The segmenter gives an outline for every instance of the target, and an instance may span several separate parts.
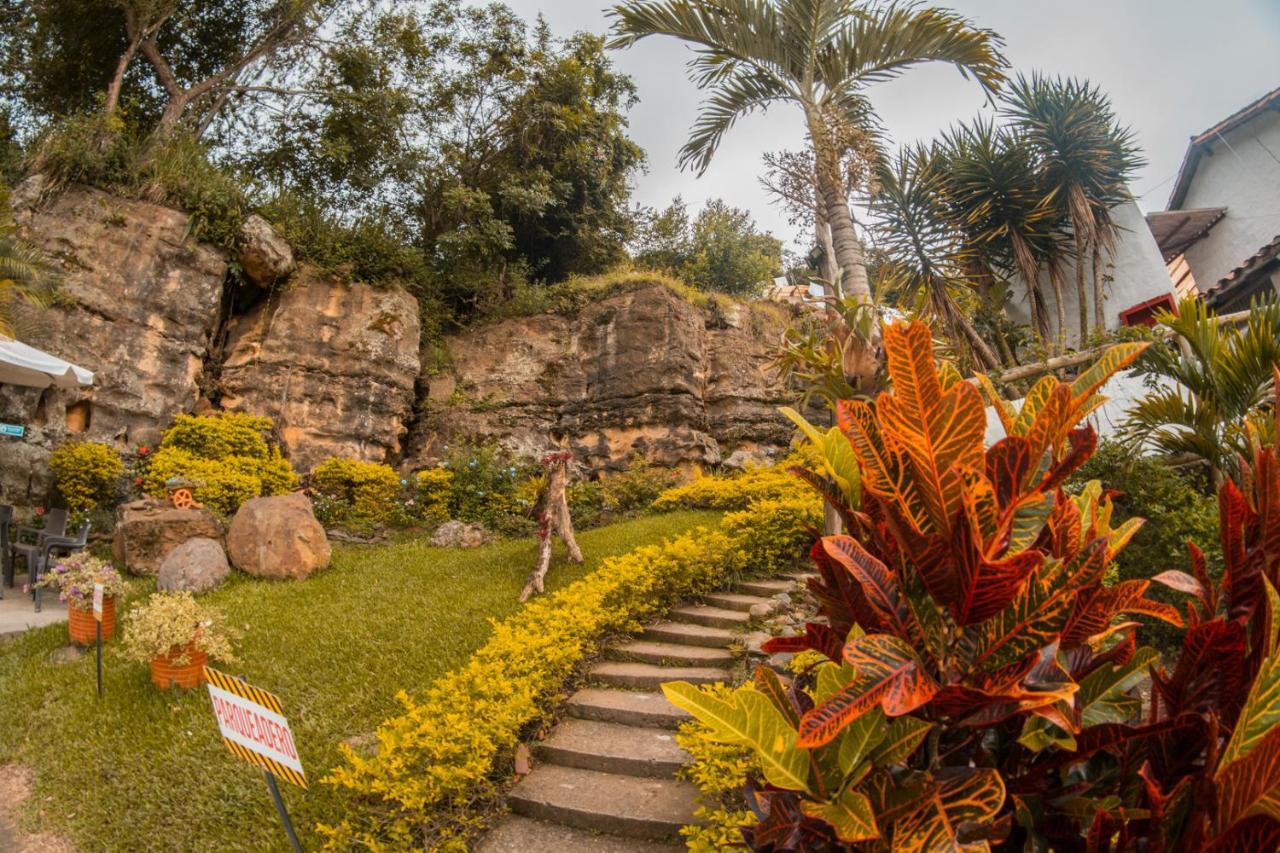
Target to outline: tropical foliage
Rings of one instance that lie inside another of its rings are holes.
[[[1150,378],[1153,389],[1130,409],[1122,430],[1131,444],[1176,460],[1198,462],[1205,465],[1215,486],[1237,467],[1237,458],[1249,456],[1249,438],[1270,415],[1274,368],[1280,366],[1280,300],[1256,301],[1243,324],[1221,323],[1204,302],[1190,297],[1179,304],[1177,313],[1163,312],[1156,319],[1180,339],[1152,347],[1137,366],[1137,373]]]
[[[14,337],[21,320],[20,313],[22,305],[38,308],[48,305],[55,290],[54,277],[47,260],[43,255],[19,239],[10,206],[8,189],[0,182],[0,337]]]
[[[1153,578],[1105,584],[1108,568],[1142,524],[1138,518],[1115,524],[1112,499],[1097,481],[1071,496],[1061,486],[1093,452],[1097,436],[1080,420],[1102,402],[1095,392],[1108,377],[1140,356],[1146,344],[1119,344],[1070,384],[1047,376],[1018,409],[989,394],[1007,437],[986,449],[983,393],[949,369],[936,367],[927,326],[887,327],[883,337],[893,389],[870,404],[856,400],[840,405],[840,421],[862,474],[859,505],[834,501],[851,535],[825,536],[813,548],[821,615],[801,636],[775,638],[767,650],[817,650],[826,659],[790,684],[763,668],[728,700],[679,683],[666,686],[667,696],[714,730],[716,739],[749,747],[762,769],[747,801],[760,821],[742,834],[753,849],[825,849],[875,843],[901,850],[988,849],[994,841],[1045,849],[1137,849],[1156,842],[1187,850],[1276,841],[1280,828],[1267,804],[1280,793],[1273,769],[1280,704],[1271,683],[1280,671],[1267,584],[1280,570],[1280,552],[1272,554],[1280,487],[1274,450],[1255,450],[1244,493],[1229,481],[1220,495],[1226,569],[1222,585],[1213,585],[1194,546],[1192,575],[1169,570]],[[1160,668],[1156,651],[1137,647],[1133,614],[1190,628],[1173,670]],[[1185,611],[1147,596],[1154,581],[1193,596]],[[1132,689],[1150,675],[1154,697],[1145,707]]]

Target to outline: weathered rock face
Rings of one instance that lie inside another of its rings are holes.
[[[230,575],[230,566],[221,543],[214,539],[198,537],[184,542],[168,554],[161,564],[157,574],[157,587],[160,591],[201,593],[215,588],[223,583]]]
[[[305,494],[298,492],[289,495],[255,498],[244,503],[233,518],[227,536],[227,553],[234,567],[254,576],[278,580],[307,578],[314,571],[328,566],[331,558],[331,547],[323,528],[313,514],[311,503]]]
[[[590,305],[575,316],[542,315],[484,326],[447,340],[450,368],[428,382],[425,412],[411,443],[413,463],[427,463],[451,440],[495,440],[514,452],[535,455],[553,447],[553,435],[565,435],[585,462],[595,468],[622,466],[636,452],[661,465],[714,464],[735,449],[786,445],[790,432],[775,410],[788,399],[781,384],[765,367],[786,323],[785,309],[771,305],[734,306],[724,309],[699,309],[660,284],[641,286]]]
[[[223,534],[222,525],[210,512],[198,509],[177,509],[158,502],[144,499],[123,505],[118,509],[113,541],[113,557],[134,575],[156,575],[169,554],[191,539],[204,538],[220,541]]]
[[[289,278],[295,267],[295,260],[292,248],[267,221],[256,213],[247,217],[240,230],[241,243],[238,259],[245,276],[254,283],[264,286]]]
[[[68,432],[92,439],[153,442],[176,414],[190,410],[198,398],[198,385],[211,334],[217,322],[227,264],[223,252],[187,238],[189,217],[180,211],[74,186],[43,202],[30,186],[14,209],[24,237],[54,259],[62,276],[60,303],[42,316],[41,327],[30,342],[96,373],[94,388],[72,391],[50,390],[39,396],[26,418],[55,441]]]
[[[285,286],[232,323],[221,378],[223,408],[273,417],[294,468],[305,471],[329,456],[338,455],[380,462],[397,456],[413,404],[414,385],[419,369],[419,327],[417,302],[404,290],[340,282],[303,269]]]

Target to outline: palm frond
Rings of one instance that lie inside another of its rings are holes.
[[[688,140],[679,153],[679,164],[682,169],[691,166],[699,176],[706,171],[723,137],[740,118],[754,111],[766,109],[769,104],[787,97],[787,91],[779,87],[771,78],[752,69],[744,68],[733,73],[720,83],[703,103]]]

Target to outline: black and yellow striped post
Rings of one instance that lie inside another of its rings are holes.
[[[298,768],[291,767],[272,757],[238,742],[227,734],[228,726],[235,728],[235,722],[225,722],[219,710],[219,704],[212,689],[210,693],[224,744],[232,755],[241,760],[260,767],[287,836],[295,853],[302,853],[302,849],[276,782],[278,776],[306,790],[309,786],[296,758],[296,752],[279,699],[273,694],[250,685],[242,679],[205,667],[205,673],[209,686],[225,692],[285,721],[283,727],[268,719],[265,726],[256,721],[246,724],[242,721],[243,731],[251,731],[270,742],[269,747],[279,752],[282,745],[286,745],[289,755],[281,755],[287,759],[293,757]],[[262,735],[262,729],[272,727],[270,735]]]

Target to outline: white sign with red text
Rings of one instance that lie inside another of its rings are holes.
[[[216,720],[225,744],[234,756],[264,768],[276,776],[304,788],[308,787],[303,768],[288,721],[284,716],[278,698],[239,679],[206,667],[207,686]]]

